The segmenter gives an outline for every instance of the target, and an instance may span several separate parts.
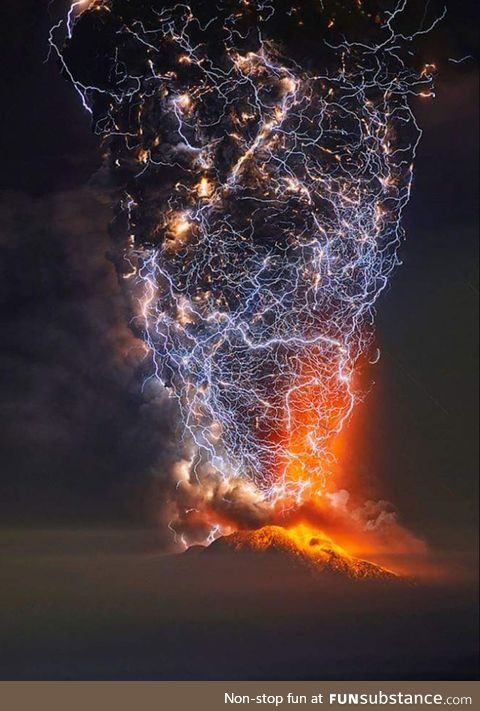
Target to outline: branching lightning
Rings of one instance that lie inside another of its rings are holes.
[[[421,133],[410,107],[411,95],[432,96],[433,64],[413,69],[406,60],[415,36],[394,30],[407,2],[399,0],[372,21],[372,39],[350,40],[343,35],[327,35],[337,22],[328,2],[257,0],[221,0],[216,3],[139,3],[137,16],[131,3],[119,0],[75,1],[65,22],[52,28],[50,44],[94,119],[95,131],[105,139],[113,169],[129,179],[116,216],[126,229],[120,246],[122,275],[139,301],[136,318],[152,360],[151,374],[178,402],[186,437],[193,443],[192,468],[199,478],[206,469],[222,479],[246,479],[264,501],[302,500],[323,489],[329,469],[331,440],[349,417],[357,399],[354,375],[360,359],[370,353],[375,304],[399,261],[398,250],[403,237],[402,214],[409,198],[415,153]],[[315,6],[325,39],[318,39],[320,60],[308,63],[292,57],[271,30],[279,19],[301,28],[303,9]],[[114,40],[105,50],[101,82],[95,83],[76,66],[75,41],[89,23],[100,36],[106,27]],[[348,3],[361,18],[368,18],[362,2]]]

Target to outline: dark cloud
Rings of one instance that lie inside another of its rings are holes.
[[[111,516],[123,498],[122,488],[138,481],[162,451],[170,413],[159,402],[158,394],[141,394],[141,384],[147,368],[144,346],[133,335],[115,270],[107,255],[110,246],[107,227],[111,217],[111,203],[108,192],[96,183],[73,190],[53,193],[37,198],[18,192],[5,192],[0,197],[3,264],[2,271],[3,334],[4,346],[0,359],[3,374],[1,416],[4,423],[2,454],[2,504],[10,508],[16,504],[24,515],[44,515],[52,508],[57,515],[85,514],[92,511]]]

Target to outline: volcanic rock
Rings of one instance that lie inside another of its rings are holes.
[[[315,531],[313,535],[302,527],[294,529],[286,529],[279,526],[271,525],[255,530],[243,530],[217,539],[205,549],[205,553],[231,553],[260,556],[279,556],[293,565],[306,569],[314,575],[331,574],[356,580],[398,580],[396,574],[377,565],[351,556],[327,537]]]

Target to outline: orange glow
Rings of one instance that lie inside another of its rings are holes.
[[[213,184],[208,178],[204,176],[200,181],[196,187],[198,198],[209,198],[213,191]]]
[[[421,73],[421,76],[427,76],[431,74],[436,72],[437,68],[435,64],[431,63],[428,63],[423,66]]]
[[[180,109],[185,112],[189,111],[192,107],[192,100],[191,98],[188,94],[184,93],[186,94],[182,94],[177,97],[176,102]]]
[[[165,249],[173,250],[184,245],[193,226],[188,214],[180,212],[171,214],[169,217],[166,225],[168,230],[167,235],[168,239],[165,241],[164,246]]]
[[[189,230],[191,226],[191,224],[188,219],[185,215],[182,214],[175,217],[172,222],[171,227],[172,232],[175,237],[179,238],[185,236]]]
[[[290,539],[294,542],[296,546],[308,552],[314,547],[321,550],[330,549],[342,555],[348,556],[347,551],[333,542],[331,538],[324,533],[304,522],[292,527],[284,529]]]
[[[104,10],[108,12],[109,8],[105,6],[102,0],[77,0],[71,4],[71,10],[75,15],[79,15],[83,14],[86,10],[92,10],[99,11]]]
[[[223,546],[238,552],[262,553],[266,551],[276,551],[292,562],[308,569],[314,574],[326,572],[345,575],[356,580],[363,579],[395,579],[395,573],[380,566],[352,556],[323,533],[304,524],[300,524],[294,527],[286,528],[276,525],[268,525],[254,531],[238,531],[223,538]]]
[[[289,77],[284,77],[281,81],[281,86],[284,92],[289,94],[293,94],[297,89],[297,85],[294,79],[293,79]]]
[[[272,520],[284,529],[290,540],[306,555],[313,552],[314,556],[327,549],[334,552],[346,560],[366,559],[397,574],[410,574],[415,567],[417,573],[423,566],[426,550],[425,544],[398,524],[394,510],[387,502],[371,500],[360,491],[362,483],[357,477],[356,461],[351,448],[358,449],[359,410],[354,410],[356,416],[343,428],[343,419],[349,411],[348,397],[334,393],[336,401],[326,391],[322,378],[318,376],[318,365],[313,359],[303,366],[299,380],[290,393],[284,430],[273,437],[287,452],[287,459],[278,462],[278,476]]]
[[[283,431],[273,434],[274,440],[280,443],[288,455],[277,463],[278,473],[283,485],[280,495],[282,502],[288,504],[291,490],[297,491],[295,498],[297,504],[325,492],[328,479],[333,470],[335,462],[335,451],[340,445],[342,420],[348,408],[348,399],[335,394],[337,401],[332,401],[332,396],[327,393],[322,378],[318,376],[318,365],[312,361],[303,365],[299,382],[289,391]]]

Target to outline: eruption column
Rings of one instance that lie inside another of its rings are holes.
[[[394,30],[407,3],[349,3],[302,1],[225,0],[172,3],[95,0],[84,10],[75,2],[66,24],[67,43],[61,44],[62,23],[52,28],[51,45],[93,116],[95,131],[104,138],[111,167],[125,187],[112,228],[118,245],[116,261],[135,310],[135,325],[141,332],[152,360],[151,375],[177,400],[185,435],[192,448],[190,476],[245,481],[260,501],[301,501],[324,488],[330,460],[329,443],[350,415],[357,396],[353,376],[360,359],[368,354],[371,343],[375,304],[398,261],[402,213],[409,197],[413,162],[420,133],[409,104],[410,95],[430,96],[433,65],[411,69],[412,36]]]

